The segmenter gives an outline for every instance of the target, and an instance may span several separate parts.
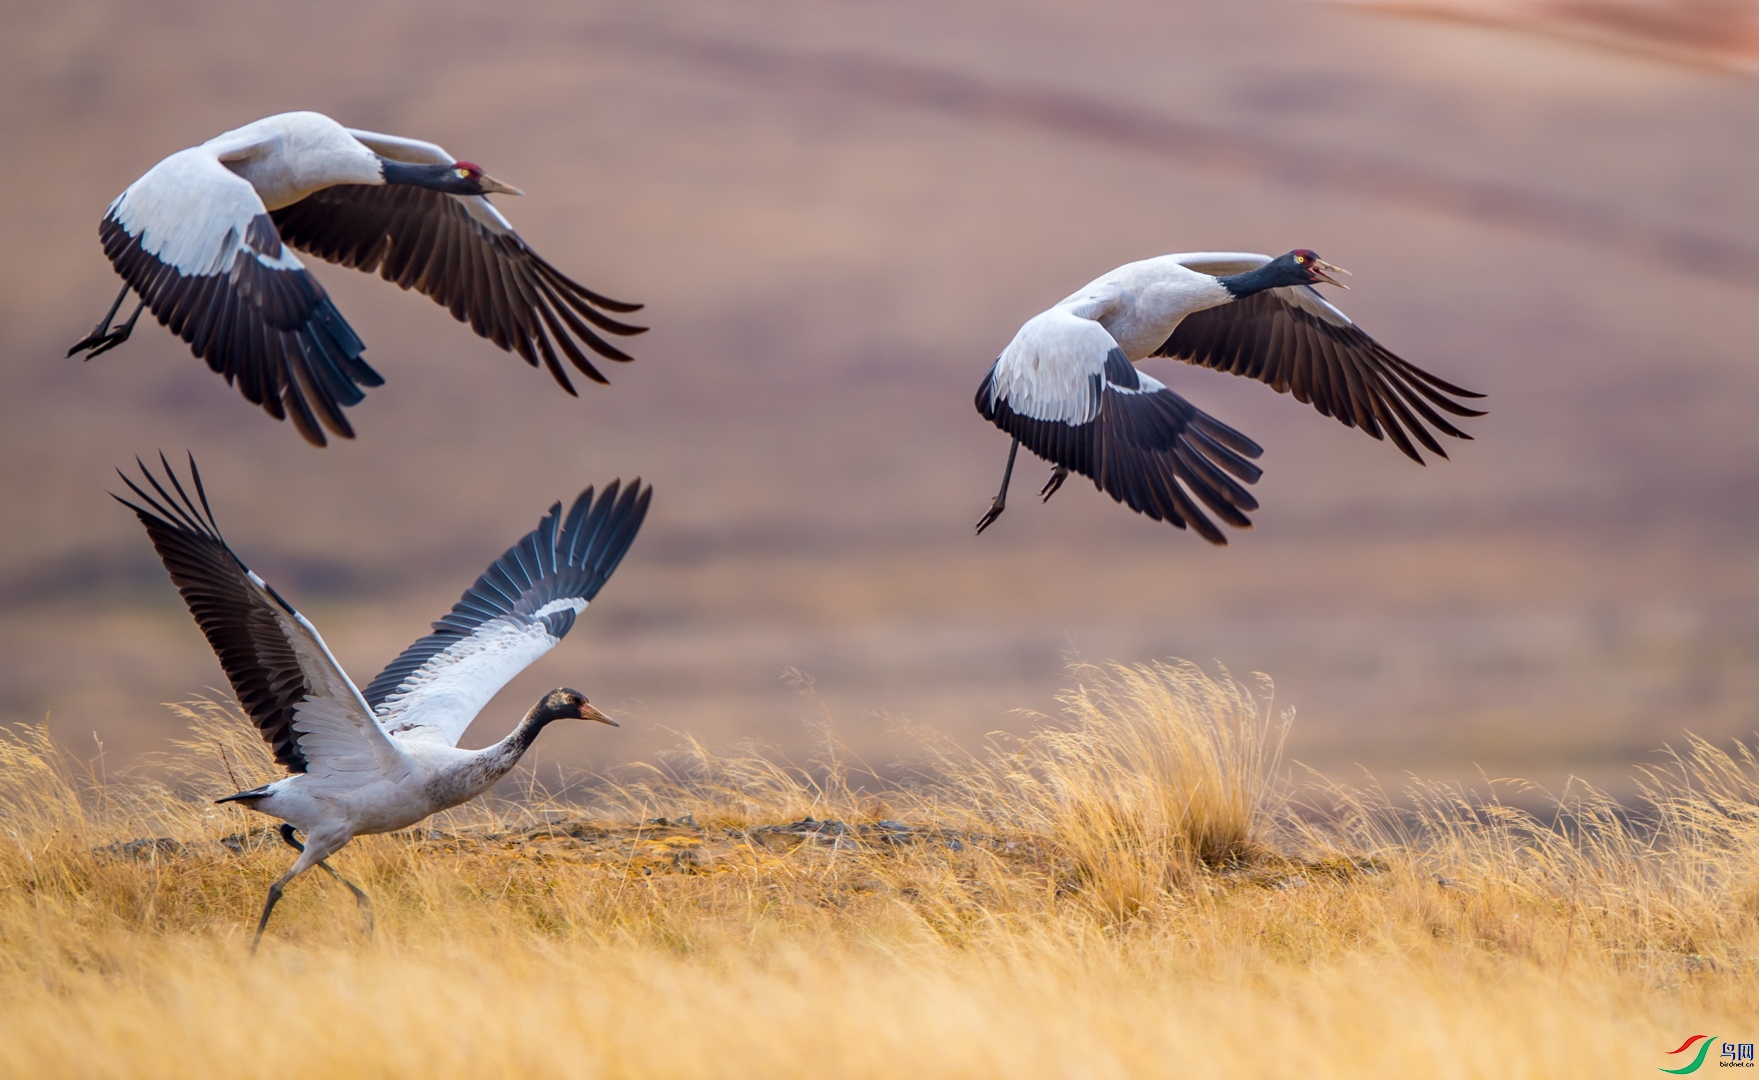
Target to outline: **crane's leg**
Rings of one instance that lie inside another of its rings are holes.
[[[284,888],[299,872],[299,862],[296,862],[295,867],[271,884],[250,949],[250,955],[254,957],[256,953],[273,909],[282,897]]]
[[[992,506],[975,527],[979,535],[1001,515],[1005,508],[1005,500],[1020,441],[1016,436],[1011,445],[1000,490],[992,502]]]
[[[1068,468],[1060,464],[1055,467],[1052,475],[1040,493],[1041,501],[1048,502],[1049,498],[1059,489],[1070,473]]]
[[[272,912],[282,896],[287,884],[314,866],[322,864],[323,860],[346,844],[352,836],[345,832],[327,834],[316,839],[308,834],[307,843],[301,847],[292,837],[290,825],[281,831],[282,839],[301,850],[300,856],[287,872],[271,884],[249,953],[255,955]]]
[[[145,300],[141,301],[129,319],[122,325],[113,329],[110,324],[130,291],[130,286],[125,284],[114,303],[90,334],[70,348],[66,355],[70,357],[81,351],[91,350],[84,359],[89,360],[125,342],[129,337],[145,306]]]
[[[324,860],[320,860],[316,865],[348,888],[354,897],[363,919],[363,932],[369,939],[373,935],[375,928],[374,915],[370,896],[336,871]],[[306,846],[294,838],[295,826],[284,822],[279,828],[279,833],[284,842],[302,854]]]

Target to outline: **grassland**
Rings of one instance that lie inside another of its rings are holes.
[[[334,861],[376,899],[376,931],[368,938],[345,890],[315,874],[292,887],[254,961],[245,952],[264,889],[289,858],[262,818],[206,800],[273,771],[249,729],[217,704],[186,709],[191,736],[149,774],[104,776],[35,729],[14,730],[0,746],[0,1075],[227,1077],[289,1071],[316,1076],[1009,1076],[1243,1075],[1610,1076],[1649,1074],[1688,1033],[1751,1037],[1759,1027],[1759,771],[1748,751],[1693,743],[1645,778],[1641,814],[1577,788],[1542,815],[1418,783],[1396,796],[1300,776],[1278,758],[1287,718],[1272,716],[1266,687],[1177,665],[1077,669],[1061,716],[1026,740],[967,753],[925,734],[931,762],[911,784],[859,784],[835,757],[798,769],[751,750],[723,756],[693,745],[665,765],[591,785],[582,797],[481,803],[405,834],[360,839]]]

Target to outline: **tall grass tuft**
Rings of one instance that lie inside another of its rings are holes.
[[[1139,665],[1077,665],[1072,672],[1077,684],[1060,695],[1065,722],[1046,726],[1016,745],[997,745],[984,757],[941,756],[939,786],[956,790],[965,810],[997,827],[1045,839],[1073,866],[1082,894],[1111,918],[1128,918],[1185,881],[1197,870],[1253,861],[1268,852],[1265,843],[1284,794],[1276,776],[1291,715],[1273,716],[1271,684],[1262,676],[1250,687],[1222,672],[1217,678],[1186,662],[1158,662]]]

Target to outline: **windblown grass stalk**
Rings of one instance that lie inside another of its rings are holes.
[[[945,749],[912,786],[862,790],[835,761],[796,768],[751,751],[719,756],[694,743],[674,765],[595,789],[588,805],[530,798],[471,805],[410,833],[359,840],[337,859],[376,898],[379,934],[363,941],[347,894],[320,878],[291,890],[255,963],[244,952],[264,888],[289,858],[262,818],[205,800],[274,772],[249,727],[214,704],[190,708],[191,735],[148,776],[105,777],[35,728],[0,737],[0,1075],[222,1077],[284,1069],[325,1076],[970,1076],[1297,1075],[1596,1076],[1649,1074],[1688,1033],[1759,1037],[1759,761],[1698,741],[1649,773],[1636,811],[1575,785],[1543,817],[1453,788],[1417,783],[1403,796],[1283,777],[1269,688],[1173,664],[1078,669],[1061,719],[1026,739],[971,756]]]

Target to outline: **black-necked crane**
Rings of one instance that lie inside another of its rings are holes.
[[[279,419],[289,419],[313,445],[325,445],[324,427],[345,438],[354,433],[343,411],[385,380],[362,359],[363,344],[292,249],[369,272],[429,296],[486,339],[537,366],[541,362],[569,395],[577,393],[556,351],[594,383],[607,381],[580,346],[615,362],[632,359],[599,334],[632,335],[645,330],[609,317],[642,307],[605,297],[569,279],[530,248],[486,196],[521,193],[431,143],[354,129],[315,112],[291,112],[262,119],[171,155],[150,169],[113,201],[99,226],[103,248],[126,285],[92,333],[68,350],[94,358],[127,340],[145,307],[248,399]],[[141,298],[131,317],[111,325],[131,291]]]
[[[286,884],[316,865],[342,880],[357,899],[370,932],[371,908],[367,895],[324,862],[357,835],[396,831],[477,796],[513,768],[546,724],[563,719],[587,719],[617,726],[574,689],[560,688],[545,695],[502,740],[482,750],[466,751],[455,745],[479,712],[509,680],[556,646],[615,570],[641,526],[653,492],[637,479],[625,489],[615,480],[598,497],[587,487],[564,517],[560,503],[484,572],[447,614],[360,690],[339,665],[312,624],[237,558],[220,534],[192,457],[190,476],[194,499],[161,455],[164,483],[142,464],[143,477],[157,498],[124,474],[123,479],[140,503],[116,497],[136,513],[234,688],[238,700],[290,776],[221,798],[282,820],[281,838],[301,852],[292,867],[270,886],[251,948],[253,954]]]
[[[1100,277],[1023,325],[986,374],[975,397],[978,412],[1013,437],[1000,491],[976,528],[980,534],[1001,515],[1020,444],[1056,466],[1040,497],[1048,500],[1072,471],[1091,478],[1097,487],[1141,514],[1195,531],[1217,546],[1227,539],[1203,508],[1233,527],[1248,528],[1257,503],[1245,486],[1260,478],[1258,443],[1208,415],[1135,366],[1140,359],[1163,356],[1256,379],[1376,438],[1389,438],[1407,457],[1425,463],[1413,440],[1444,459],[1447,455],[1427,427],[1456,438],[1470,439],[1435,410],[1461,417],[1484,415],[1453,399],[1483,397],[1428,373],[1383,348],[1313,288],[1348,272],[1324,262],[1314,252],[1299,248],[1278,257],[1248,253],[1183,253],[1128,263]]]

